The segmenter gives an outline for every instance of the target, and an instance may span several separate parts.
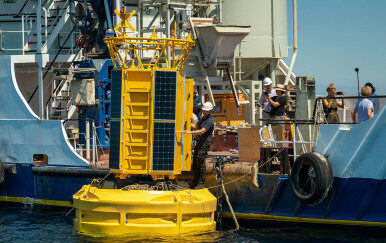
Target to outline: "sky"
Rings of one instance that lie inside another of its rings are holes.
[[[377,95],[386,94],[386,0],[297,0],[298,42],[298,52],[293,72],[298,76],[315,76],[317,84],[316,95],[326,95],[326,89],[331,82],[337,87],[337,91],[344,91],[346,95],[357,95],[357,75],[354,69],[359,67],[359,79],[361,88],[366,82],[370,82],[375,86]],[[292,0],[288,0],[287,6],[288,10],[288,32],[289,46],[293,46],[292,15]],[[289,65],[292,55],[292,50],[289,50],[289,58],[283,60]]]

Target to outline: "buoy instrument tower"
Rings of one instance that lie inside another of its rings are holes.
[[[192,190],[164,183],[184,171],[189,171],[191,166],[191,136],[182,132],[189,129],[192,116],[193,96],[193,80],[184,77],[184,67],[190,52],[196,43],[189,36],[185,39],[171,38],[159,38],[154,31],[150,37],[129,37],[126,29],[136,30],[127,21],[136,11],[126,14],[126,8],[123,14],[116,10],[123,21],[114,28],[118,36],[108,33],[104,40],[108,47],[114,66],[112,73],[112,95],[110,131],[110,163],[111,173],[115,173],[117,181],[127,182],[130,177],[141,175],[151,175],[156,185],[131,184],[113,189],[105,189],[99,183],[86,185],[73,196],[75,210],[74,227],[77,232],[87,234],[120,235],[134,233],[149,233],[174,234],[215,229],[214,212],[216,208],[216,198],[206,189]],[[149,58],[142,58],[146,54]]]

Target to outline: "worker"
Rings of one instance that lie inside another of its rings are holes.
[[[210,147],[212,136],[214,129],[214,121],[211,116],[211,112],[213,109],[213,105],[210,101],[203,104],[202,111],[203,115],[196,124],[192,119],[191,129],[196,131],[185,131],[186,135],[187,134],[199,135],[197,137],[196,145],[194,149],[193,161],[193,165],[194,179],[192,188],[199,189],[203,188],[205,184],[206,176],[206,167],[205,160],[207,156],[207,153]]]
[[[352,112],[352,119],[353,123],[356,123],[356,113],[358,113],[358,123],[360,123],[368,120],[372,118],[374,109],[373,102],[371,101],[367,98],[363,98],[363,99],[358,100]],[[364,85],[361,89],[361,96],[367,97],[372,95],[372,88],[369,86]]]
[[[268,97],[268,100],[272,106],[272,108],[270,114],[272,119],[277,120],[285,120],[285,111],[287,108],[288,107],[287,102],[286,95],[285,97],[286,88],[285,86],[281,84],[277,84],[277,86],[275,88],[276,92],[278,96],[275,96],[271,98]]]
[[[198,89],[196,86],[194,89],[194,96],[193,105],[193,109],[194,115],[195,113],[197,117],[200,118],[200,113],[203,105],[202,104],[202,100],[200,96],[198,94]]]
[[[323,104],[323,107],[327,123],[340,123],[340,119],[338,115],[338,107],[343,108],[344,108],[345,104],[344,103],[344,99],[340,102],[336,99],[324,99],[322,100]],[[336,88],[334,84],[330,83],[326,90],[328,93],[327,97],[332,98],[337,97],[339,94],[342,98],[344,96],[344,92],[336,92]]]
[[[380,108],[380,105],[379,98],[370,98],[369,100],[373,102],[374,109],[373,111],[373,115],[377,114]],[[369,86],[372,90],[371,96],[377,96],[376,92],[375,94],[376,89],[375,88],[372,84],[373,83],[366,83],[365,86]]]
[[[264,88],[262,94],[260,98],[259,104],[257,104],[257,106],[262,108],[263,110],[262,115],[262,119],[264,119],[264,121],[262,123],[263,127],[268,121],[266,120],[270,119],[269,120],[273,118],[270,114],[272,107],[271,103],[269,102],[269,98],[271,98],[277,96],[276,91],[276,90],[272,88],[272,80],[268,77],[263,80]]]
[[[192,148],[193,150],[196,144],[197,136],[197,135],[193,135],[192,138]],[[193,112],[192,124],[194,121],[195,125],[199,120],[196,114]]]

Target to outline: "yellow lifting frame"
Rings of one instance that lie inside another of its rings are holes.
[[[195,44],[189,34],[186,40],[176,38],[176,31],[173,38],[159,38],[153,29],[152,37],[127,37],[126,28],[136,31],[127,20],[135,14],[135,10],[126,15],[126,8],[122,14],[118,14],[123,21],[113,29],[116,31],[121,29],[121,33],[116,37],[105,37],[104,41],[108,48],[115,69],[122,69],[122,94],[121,104],[122,110],[120,127],[121,131],[120,144],[120,154],[119,169],[112,169],[111,172],[116,173],[122,180],[131,175],[144,174],[150,174],[154,179],[173,178],[182,171],[187,171],[191,169],[191,150],[192,136],[181,132],[185,130],[190,130],[193,106],[193,79],[185,79],[183,70],[189,55]],[[175,125],[176,123],[174,171],[152,171],[152,159],[154,111],[154,79],[156,70],[173,71],[177,72],[176,115]],[[141,59],[142,51],[153,51],[151,59],[147,63]],[[167,49],[171,49],[171,56],[167,55]],[[166,67],[162,67],[161,60]]]

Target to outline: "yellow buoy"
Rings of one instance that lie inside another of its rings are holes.
[[[173,179],[183,171],[190,171],[192,136],[181,131],[190,130],[193,106],[193,80],[185,77],[183,70],[190,52],[195,44],[189,34],[185,40],[175,38],[158,38],[155,32],[149,37],[129,37],[126,33],[126,28],[134,29],[127,21],[136,11],[126,15],[126,6],[123,14],[118,14],[123,20],[115,29],[117,37],[105,37],[105,42],[109,50],[114,66],[114,73],[119,73],[112,82],[112,97],[110,156],[110,172],[115,174],[117,181],[139,175],[149,175],[156,181]],[[157,191],[157,189],[140,187],[127,190],[131,185],[121,189],[103,189],[95,185],[86,185],[72,197],[76,214],[74,220],[74,227],[76,232],[92,235],[102,235],[113,236],[140,233],[173,234],[213,230],[217,227],[213,216],[216,209],[216,199],[207,189],[174,191],[168,190]],[[153,55],[149,62],[141,59],[144,50]]]
[[[117,189],[101,189],[95,186],[85,185],[82,189],[73,196],[74,206],[76,210],[74,221],[74,227],[76,232],[90,235],[101,235],[112,236],[136,233],[175,234],[187,233],[194,231],[206,231],[215,230],[216,226],[214,219],[214,212],[216,209],[216,199],[207,189],[174,191],[121,190]]]

